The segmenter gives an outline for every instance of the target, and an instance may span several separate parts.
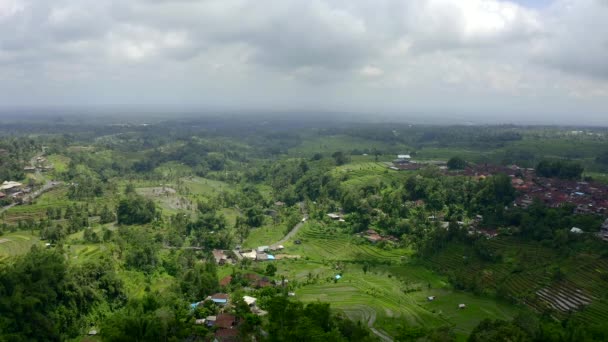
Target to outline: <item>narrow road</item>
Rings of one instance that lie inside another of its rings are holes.
[[[41,195],[43,193],[61,184],[60,182],[52,181],[47,181],[41,188],[23,197],[23,201],[24,203],[29,202]],[[17,205],[19,205],[20,204],[16,202],[7,206],[0,208],[0,214],[1,214],[8,210]]]
[[[300,202],[299,204],[301,210],[303,214],[303,219],[297,224],[279,241],[271,245],[271,248],[275,248],[283,244],[297,234],[297,233],[301,227],[305,224],[306,220],[308,220],[308,216],[304,202]]]

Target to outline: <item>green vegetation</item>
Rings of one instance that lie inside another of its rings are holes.
[[[605,189],[598,183],[607,173],[606,151],[607,129],[585,129],[585,135],[554,127],[484,126],[480,127],[365,124],[324,125],[289,121],[276,127],[242,119],[204,118],[145,125],[14,125],[10,136],[0,136],[0,181],[21,181],[25,184],[3,196],[0,217],[0,340],[83,340],[124,341],[157,339],[177,341],[209,340],[227,334],[242,340],[277,341],[299,340],[366,341],[449,341],[458,340],[605,341],[607,258],[604,242],[597,237],[605,216],[577,199],[594,197],[599,204]],[[537,175],[550,178],[551,188],[571,187],[566,197],[524,198],[525,189],[544,181],[524,168],[536,168]],[[235,317],[235,326],[195,324],[208,316]],[[411,154],[413,161],[399,171],[391,164],[397,154]],[[525,167],[508,175],[490,170],[513,170],[512,163]],[[256,303],[248,306],[243,296],[255,297]],[[590,195],[577,191],[578,186],[588,186]],[[268,245],[271,251],[250,251]],[[98,335],[84,338],[93,329]]]

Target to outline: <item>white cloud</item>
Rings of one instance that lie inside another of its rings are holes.
[[[65,0],[49,1],[27,0],[0,0],[0,99],[3,103],[28,104],[32,101],[54,103],[57,99],[84,102],[125,102],[125,89],[136,89],[152,101],[172,103],[184,101],[204,105],[211,100],[228,105],[284,106],[313,103],[321,108],[325,106],[340,110],[380,107],[386,109],[432,108],[466,111],[480,107],[499,110],[519,109],[527,102],[536,113],[540,107],[547,113],[565,110],[564,101],[576,101],[576,108],[600,113],[607,105],[605,97],[608,81],[608,5],[604,0],[555,0],[554,5],[541,9],[528,8],[505,0],[361,0],[268,0],[263,3],[251,0],[196,1],[140,0],[125,1]],[[27,90],[36,86],[36,99]],[[208,99],[200,93],[216,94]],[[56,80],[66,80],[57,87]],[[79,81],[72,85],[70,79]]]
[[[25,9],[25,6],[23,2],[19,0],[0,0],[0,20],[13,16],[21,12]]]
[[[384,75],[384,71],[381,69],[377,67],[371,65],[367,65],[360,70],[360,74],[367,77],[378,77]]]

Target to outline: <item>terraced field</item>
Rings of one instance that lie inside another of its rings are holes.
[[[307,285],[296,291],[296,297],[304,302],[319,301],[332,303],[332,307],[342,311],[352,319],[366,322],[380,331],[394,336],[399,325],[405,323],[431,328],[442,326],[452,326],[457,334],[464,338],[483,318],[502,319],[510,319],[519,312],[518,308],[507,304],[499,303],[492,299],[480,297],[446,288],[428,288],[426,279],[394,277],[387,272],[368,272],[364,274],[360,269],[353,266],[348,268],[338,282],[322,280],[317,284]],[[459,303],[467,303],[467,310],[461,310],[457,308]],[[435,301],[429,302],[427,296],[436,296]],[[406,274],[409,266],[400,266]]]
[[[590,322],[601,323],[608,319],[608,305],[605,301],[605,290],[608,285],[608,260],[596,257],[580,255],[566,259],[550,249],[531,242],[520,241],[514,238],[500,238],[489,241],[490,248],[502,255],[502,263],[485,263],[478,260],[471,250],[460,246],[452,246],[421,263],[447,274],[451,272],[455,273],[471,282],[478,281],[486,288],[493,289],[507,296],[526,304],[537,312],[551,311],[554,316],[562,319],[572,312],[580,312],[577,318]],[[552,267],[557,264],[562,270],[561,277],[556,277]]]
[[[300,240],[301,244],[297,245],[290,242],[286,247],[285,253],[306,256],[311,259],[316,260],[371,260],[381,262],[397,263],[405,260],[411,255],[411,251],[406,249],[396,249],[384,250],[365,242],[361,244],[355,243],[354,238],[346,234],[339,232],[334,228],[330,227],[324,227],[317,223],[308,223],[299,231],[294,240]]]
[[[80,263],[101,257],[101,256],[106,249],[106,247],[100,244],[87,244],[85,245],[73,245],[69,246],[68,251],[68,255],[72,262],[76,263]]]
[[[13,256],[25,254],[30,250],[31,246],[37,244],[41,244],[39,239],[37,236],[33,236],[29,231],[20,231],[22,232],[10,233],[0,236],[0,262],[1,262]]]

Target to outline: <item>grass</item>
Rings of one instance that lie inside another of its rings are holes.
[[[142,298],[146,293],[146,289],[149,288],[150,292],[161,292],[169,287],[174,283],[175,278],[165,273],[160,274],[156,273],[148,276],[141,272],[129,270],[122,270],[118,272],[119,278],[123,280],[128,298]]]
[[[69,258],[71,262],[76,264],[81,263],[88,261],[97,259],[102,256],[105,251],[107,247],[101,244],[72,244],[74,245],[69,245],[67,249]]]
[[[430,281],[435,284],[442,284],[443,280],[439,276],[408,266],[399,266],[400,276],[395,276],[387,269],[373,267],[371,271],[364,273],[359,265],[348,265],[342,275],[342,279],[335,282],[323,276],[313,284],[305,285],[295,290],[297,299],[307,302],[321,301],[330,303],[333,308],[343,311],[352,319],[367,322],[375,320],[373,326],[393,336],[397,333],[398,326],[404,323],[431,328],[442,326],[452,326],[460,338],[465,338],[477,324],[485,318],[498,319],[510,319],[522,309],[495,300],[453,290],[446,286],[438,288],[428,287],[429,277],[434,278]],[[464,311],[457,308],[460,302],[468,305]],[[436,296],[436,300],[432,302],[427,301],[427,296]],[[420,279],[417,275],[424,275]]]
[[[30,250],[32,246],[38,244],[42,245],[37,235],[32,235],[31,231],[18,231],[20,232],[8,233],[0,236],[0,262],[12,257],[25,254]]]
[[[233,190],[232,186],[227,183],[220,181],[199,177],[186,177],[181,179],[186,187],[187,187],[193,195],[214,195],[220,192],[225,191],[231,191]]]
[[[248,236],[243,243],[243,248],[255,248],[259,246],[270,245],[282,239],[286,234],[288,230],[284,225],[267,225],[262,227],[250,229],[249,235]]]
[[[66,172],[70,161],[70,158],[66,157],[62,155],[53,154],[48,156],[47,159],[52,166],[54,167],[53,173],[56,174],[60,174]]]
[[[176,193],[175,189],[168,186],[166,187],[145,187],[136,189],[137,193],[153,200],[162,208],[165,213],[170,214],[174,214],[180,211],[189,211],[191,212],[196,209],[196,205],[187,198]]]

